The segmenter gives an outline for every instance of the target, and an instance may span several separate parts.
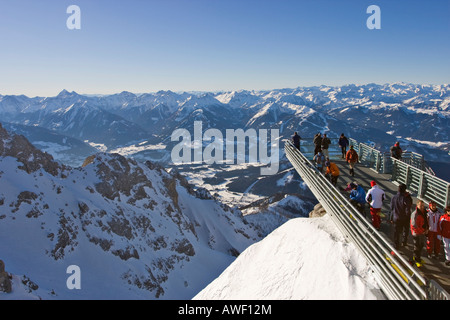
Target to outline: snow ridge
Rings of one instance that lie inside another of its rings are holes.
[[[182,176],[175,172],[169,174],[162,166],[149,162],[143,164],[116,154],[99,153],[87,159],[82,168],[56,167],[56,171],[46,171],[45,163],[41,163],[38,159],[45,159],[40,151],[27,144],[15,146],[17,150],[31,149],[35,157],[35,170],[28,170],[20,158],[12,153],[0,156],[0,258],[5,262],[7,271],[13,274],[13,286],[17,293],[28,291],[31,298],[48,299],[189,299],[231,263],[240,252],[259,239],[257,233],[244,219],[241,213],[193,189]],[[66,270],[71,265],[79,266],[82,273],[82,290],[69,290],[65,283],[68,277]],[[0,145],[18,140],[8,134]],[[28,288],[20,282],[33,283]],[[1,294],[0,299],[12,297]]]

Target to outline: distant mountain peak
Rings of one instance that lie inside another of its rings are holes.
[[[68,90],[64,89],[55,97],[60,98],[64,98],[74,96],[79,96],[79,94],[74,91],[70,92]]]

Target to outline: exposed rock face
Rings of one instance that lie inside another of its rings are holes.
[[[318,203],[310,213],[309,216],[311,218],[315,218],[324,216],[327,212],[326,211],[320,203]]]
[[[203,263],[212,257],[232,259],[248,246],[260,239],[254,228],[246,222],[240,211],[223,205],[204,190],[196,190],[177,172],[167,172],[162,166],[149,162],[143,164],[117,154],[99,153],[87,158],[81,168],[65,168],[21,138],[10,135],[0,126],[0,185],[5,187],[0,189],[0,252],[6,251],[11,245],[15,246],[14,250],[27,255],[35,240],[39,244],[32,251],[34,256],[40,252],[42,261],[47,261],[37,269],[51,272],[52,266],[58,266],[88,253],[94,257],[108,257],[109,264],[114,260],[115,267],[108,272],[119,272],[114,280],[109,277],[106,281],[120,281],[119,287],[127,294],[131,290],[145,290],[148,298],[185,298],[190,296],[177,295],[180,290],[188,290],[192,271],[199,268],[190,266],[198,264],[205,274],[220,270],[214,260],[212,266]],[[40,290],[46,285],[35,280],[34,268],[27,271],[28,283],[35,283],[30,290]],[[171,278],[182,279],[180,289],[173,282],[169,283]],[[89,272],[103,264],[93,261]],[[99,268],[97,277],[102,277],[106,270]],[[53,295],[57,295],[59,290],[51,290]],[[26,234],[22,231],[25,224],[27,230]],[[208,278],[203,275],[195,280]]]
[[[0,156],[6,157],[9,156],[17,158],[19,162],[24,164],[19,168],[29,173],[35,172],[41,168],[54,176],[59,175],[64,167],[56,162],[54,160],[52,156],[37,149],[23,136],[19,135],[11,135],[0,125]]]
[[[0,261],[0,291],[4,292],[9,293],[12,291],[12,286],[11,281],[9,275],[5,270],[5,265],[3,261],[1,259]]]

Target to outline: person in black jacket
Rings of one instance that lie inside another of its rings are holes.
[[[398,193],[392,198],[390,207],[391,211],[390,221],[394,226],[394,246],[397,250],[399,246],[400,236],[403,233],[403,238],[402,245],[406,247],[409,232],[410,222],[411,209],[413,201],[411,196],[406,190],[406,185],[400,184],[398,188]]]
[[[325,133],[324,132],[323,137],[321,143],[321,148],[322,152],[326,158],[329,158],[329,154],[328,150],[330,143],[331,145],[331,140],[329,139]]]
[[[292,135],[292,140],[295,147],[299,150],[300,150],[300,142],[301,138],[298,134],[298,132],[295,132],[293,136]]]
[[[341,149],[342,153],[342,159],[345,159],[347,151],[347,146],[349,145],[349,141],[348,141],[347,137],[345,137],[344,133],[342,133],[339,139],[339,141],[338,143]]]
[[[314,136],[313,142],[315,146],[314,153],[315,156],[319,151],[321,151],[322,136],[320,132]]]

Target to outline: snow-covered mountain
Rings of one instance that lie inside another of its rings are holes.
[[[372,84],[335,87],[328,86],[260,91],[241,91],[210,93],[177,93],[169,91],[140,94],[126,92],[104,96],[88,96],[64,90],[56,97],[0,96],[0,205],[0,258],[12,274],[14,291],[24,298],[63,299],[117,298],[148,299],[189,299],[198,293],[234,261],[224,274],[196,298],[239,298],[251,292],[254,298],[284,298],[325,297],[318,293],[305,293],[303,289],[312,286],[302,279],[283,278],[290,287],[284,288],[275,276],[266,279],[283,291],[281,295],[270,295],[275,289],[269,284],[259,288],[246,283],[247,291],[235,292],[237,275],[258,281],[259,273],[250,274],[254,268],[262,271],[263,264],[291,275],[305,273],[315,267],[305,263],[313,260],[317,270],[321,261],[307,255],[311,239],[293,238],[304,234],[291,231],[300,228],[319,235],[330,252],[341,253],[332,257],[342,271],[333,278],[347,285],[348,298],[378,298],[366,266],[347,244],[341,243],[328,222],[302,222],[308,219],[296,219],[272,235],[274,229],[292,219],[307,214],[316,201],[281,153],[279,174],[262,178],[258,165],[227,165],[171,166],[172,132],[179,127],[194,132],[194,121],[202,121],[202,129],[280,129],[280,140],[289,138],[295,130],[303,137],[311,137],[319,131],[336,138],[342,133],[361,141],[370,141],[385,149],[399,139],[404,149],[424,154],[426,159],[440,163],[448,175],[449,149],[450,85],[420,85],[396,83],[382,85]],[[285,257],[299,262],[283,269],[272,260],[258,259],[275,247]],[[81,268],[81,290],[68,290],[66,283],[70,264]],[[281,246],[284,240],[297,242],[301,247]],[[253,245],[269,233],[269,240]],[[248,248],[236,261],[236,255]],[[247,271],[241,265],[251,265]],[[326,278],[315,280],[332,282]]]
[[[384,299],[365,260],[338,230],[328,216],[320,218],[297,218],[299,209],[308,206],[307,201],[296,196],[278,194],[245,206],[246,218],[239,211],[219,202],[205,188],[194,188],[176,171],[167,172],[162,166],[149,161],[144,164],[117,154],[99,153],[86,158],[82,167],[72,168],[56,162],[51,155],[38,150],[22,136],[9,133],[0,125],[0,258],[6,265],[6,270],[11,277],[11,293],[0,292],[0,300],[17,299],[268,299]],[[79,287],[71,287],[73,270],[79,270]],[[278,181],[279,185],[293,179],[292,173],[288,172]]]
[[[342,132],[360,141],[371,141],[387,148],[399,139],[406,149],[426,154],[430,160],[443,161],[442,157],[448,157],[450,141],[449,135],[450,103],[450,85],[421,85],[401,83],[380,85],[374,84],[359,85],[307,87],[266,91],[241,91],[210,93],[177,93],[169,91],[162,91],[155,93],[135,94],[128,92],[104,96],[87,96],[65,90],[55,97],[50,97],[0,96],[0,118],[5,122],[45,128],[107,150],[133,149],[135,155],[165,162],[171,161],[169,155],[173,145],[170,140],[172,132],[178,128],[192,129],[193,121],[202,121],[204,131],[209,128],[224,129],[279,129],[281,139],[290,137],[293,131],[299,131],[302,137],[311,137],[319,131],[328,133],[329,137],[338,137]]]
[[[301,198],[307,196],[298,183],[298,176],[285,186],[279,186],[277,181],[282,178],[283,171],[291,167],[285,157],[282,140],[290,138],[295,130],[304,138],[311,138],[318,132],[326,133],[336,144],[341,132],[361,142],[370,142],[383,151],[387,151],[396,141],[400,141],[403,149],[420,153],[440,178],[450,180],[448,165],[450,158],[449,118],[450,85],[421,85],[402,83],[383,84],[372,84],[360,85],[304,87],[263,91],[241,91],[196,93],[164,91],[153,93],[136,94],[126,91],[117,94],[102,96],[83,95],[65,90],[55,97],[0,96],[0,118],[5,128],[24,135],[37,147],[51,154],[56,160],[73,167],[79,167],[86,157],[97,151],[115,153],[142,161],[152,160],[167,168],[172,165],[171,152],[179,141],[171,141],[172,133],[177,129],[185,129],[194,135],[194,121],[201,121],[203,132],[211,128],[218,129],[224,137],[227,129],[253,129],[257,132],[261,129],[278,129],[280,137],[280,174],[274,177],[261,177],[259,168],[249,166],[189,166],[177,167],[189,180],[208,189],[226,203],[232,206],[240,207],[259,200],[263,197],[270,197],[284,189],[284,193],[301,193]]]
[[[74,168],[55,162],[52,156],[35,148],[22,136],[10,134],[0,125],[0,259],[5,262],[7,271],[13,274],[13,298],[62,299],[189,299],[215,278],[247,247],[260,239],[258,228],[248,223],[239,211],[217,201],[205,189],[194,189],[177,171],[168,172],[161,166],[152,162],[140,163],[117,154],[99,153],[87,158],[82,167]],[[74,264],[81,269],[81,289],[69,289],[66,282],[70,276],[66,269]],[[11,298],[6,293],[0,299]]]

